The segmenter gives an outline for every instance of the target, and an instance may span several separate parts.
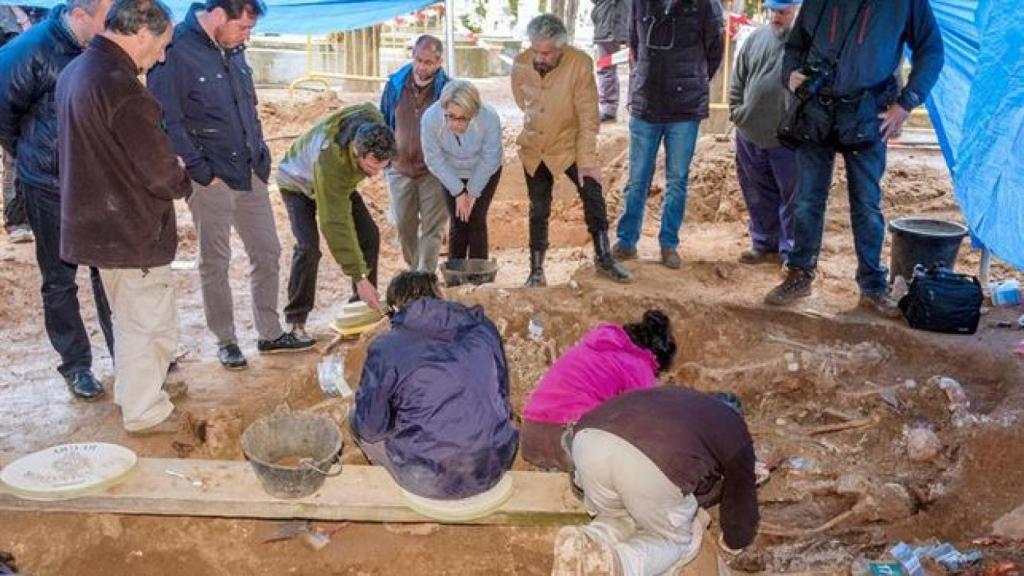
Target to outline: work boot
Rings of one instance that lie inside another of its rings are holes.
[[[543,268],[545,254],[545,250],[530,250],[530,273],[525,283],[525,287],[531,288],[547,286]]]
[[[69,389],[75,397],[87,401],[94,401],[102,397],[105,393],[103,386],[95,377],[90,370],[81,370],[65,377],[65,381]]]
[[[779,252],[775,251],[760,250],[756,248],[742,252],[739,258],[739,262],[743,264],[756,265],[766,263],[776,263],[781,262],[781,256]]]
[[[621,261],[634,260],[639,256],[636,248],[623,248],[620,243],[616,242],[612,248],[612,256],[618,261],[623,262]]]
[[[661,264],[667,268],[675,270],[681,268],[681,259],[676,249],[661,249]]]
[[[779,285],[772,289],[766,296],[764,300],[766,304],[777,306],[787,305],[799,299],[810,295],[814,276],[813,271],[806,270],[798,268],[790,268],[785,280]]]
[[[560,529],[556,536],[554,546],[554,559],[551,576],[617,576],[622,574],[621,562],[611,546],[590,537],[581,526],[567,526]]]
[[[218,358],[223,367],[229,370],[241,370],[247,368],[247,361],[237,344],[232,343],[220,347],[218,354]]]
[[[859,301],[858,306],[885,318],[900,318],[902,314],[897,302],[888,292],[882,292],[880,293],[862,293]]]
[[[606,232],[602,231],[593,236],[593,241],[595,254],[594,258],[598,273],[610,278],[615,281],[621,283],[631,283],[633,280],[631,273],[613,259],[608,237]]]
[[[302,351],[311,348],[315,343],[314,339],[306,337],[302,337],[291,332],[281,334],[283,335],[274,340],[258,340],[257,345],[259,353],[266,354],[284,352],[293,352]]]

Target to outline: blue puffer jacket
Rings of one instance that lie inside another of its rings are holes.
[[[70,61],[82,53],[82,48],[61,22],[66,9],[62,4],[53,9],[48,18],[9,42],[0,51],[0,145],[9,153],[13,153],[17,159],[16,169],[20,180],[26,184],[55,194],[59,193],[57,150],[57,120],[55,104],[55,92],[57,77]]]
[[[511,423],[507,363],[500,334],[479,306],[468,308],[455,302],[423,298],[408,305],[393,316],[391,330],[377,339],[370,347],[358,388],[352,426],[359,440],[371,443],[385,440],[387,454],[397,474],[396,482],[414,494],[435,499],[459,499],[479,494],[493,487],[513,462],[518,443],[518,433]]]
[[[251,69],[246,62],[243,46],[226,52],[214,43],[198,22],[195,12],[204,8],[202,4],[193,4],[184,21],[176,26],[172,43],[167,52],[165,63],[155,67],[148,73],[147,86],[162,107],[165,124],[177,154],[185,160],[190,177],[200,185],[207,185],[217,176],[234,190],[251,190],[251,177],[253,173],[263,181],[268,182],[271,166],[271,155],[265,144],[257,107],[257,98]]]
[[[403,88],[409,76],[413,71],[413,63],[408,63],[391,75],[383,90],[380,109],[385,118],[385,122],[391,129],[395,130],[396,117],[395,119],[396,110]],[[443,68],[437,70],[434,80],[434,101],[438,100],[443,89],[450,79]]]

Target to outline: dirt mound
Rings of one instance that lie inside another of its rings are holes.
[[[296,136],[308,129],[319,119],[329,113],[341,108],[344,104],[335,91],[329,90],[318,94],[311,100],[262,102],[259,107],[259,113],[262,123],[265,136],[269,139],[284,138],[288,136]]]

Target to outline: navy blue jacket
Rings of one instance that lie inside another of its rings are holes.
[[[67,9],[62,4],[52,10],[48,18],[12,40],[0,50],[0,144],[7,153],[14,154],[17,159],[16,168],[19,180],[28,185],[56,194],[60,191],[57,155],[57,117],[55,103],[55,89],[58,75],[73,59],[82,53],[82,48],[61,20]]]
[[[395,131],[395,113],[401,94],[409,75],[413,70],[413,63],[409,63],[392,74],[385,86],[383,91],[380,109],[385,118],[385,122],[391,129]],[[438,100],[443,89],[450,79],[442,67],[437,71],[434,81],[434,101]]]
[[[440,499],[457,499],[476,495],[493,487],[513,462],[518,443],[518,431],[511,425],[507,363],[500,335],[480,306],[469,308],[458,303],[428,298],[417,300],[401,309],[391,319],[392,329],[375,340],[370,346],[357,393],[352,428],[361,442],[375,443],[384,440],[387,454],[401,486],[419,496]]]
[[[721,64],[724,48],[723,16],[719,0],[633,0],[629,34],[629,45],[635,60],[631,70],[630,114],[650,123],[669,123],[701,120],[709,116],[710,82]]]
[[[202,4],[193,4],[185,20],[176,26],[171,46],[167,50],[165,63],[155,67],[148,74],[147,87],[162,106],[165,125],[177,154],[185,160],[190,177],[201,185],[207,185],[217,176],[234,190],[251,190],[251,176],[253,172],[264,182],[268,182],[272,158],[263,138],[262,128],[257,111],[257,98],[251,69],[246,62],[243,47],[224,52],[205,32],[196,18],[196,12],[203,9]]]
[[[912,66],[909,79],[897,101],[908,111],[922,103],[937,80],[944,61],[943,41],[928,0],[864,0],[864,7],[858,12],[859,0],[805,0],[787,42],[781,80],[786,87],[791,73],[800,68],[808,57],[839,59],[831,92],[837,96],[853,96],[866,90],[878,87],[893,77],[899,65],[905,45],[910,47]],[[849,30],[849,37],[843,46],[843,40]],[[836,54],[841,45],[842,55]]]

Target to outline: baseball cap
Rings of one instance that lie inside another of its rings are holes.
[[[780,10],[801,5],[803,0],[765,0],[763,6],[768,9],[776,10]]]

